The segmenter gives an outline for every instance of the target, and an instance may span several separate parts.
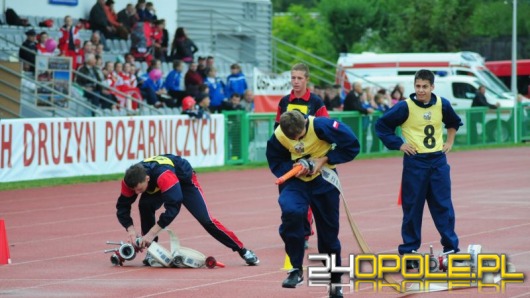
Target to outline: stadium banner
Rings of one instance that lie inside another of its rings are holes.
[[[224,166],[224,115],[216,114],[209,119],[190,119],[187,115],[170,116],[107,117],[87,118],[47,118],[1,119],[0,124],[0,182],[6,182],[77,176],[122,173],[131,165],[151,156],[168,153],[179,155],[187,159],[193,167]]]
[[[255,112],[259,113],[270,112],[276,112],[278,108],[278,103],[282,97],[290,93],[291,89],[290,76],[290,72],[285,72],[281,74],[273,74],[262,72],[258,68],[254,68],[253,79]]]

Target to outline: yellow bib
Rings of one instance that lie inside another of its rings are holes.
[[[442,110],[442,100],[438,96],[435,104],[427,108],[418,107],[410,98],[406,100],[409,111],[409,115],[406,121],[401,126],[403,135],[407,143],[411,144],[416,149],[418,153],[429,153],[441,151],[443,147],[443,133]]]
[[[162,165],[169,165],[173,167],[174,167],[174,164],[171,159],[165,156],[154,156],[147,158],[143,161],[146,162],[156,162]]]
[[[309,123],[306,134],[302,139],[298,141],[287,138],[279,126],[275,129],[275,135],[278,140],[284,147],[288,149],[291,154],[291,159],[295,161],[301,158],[319,158],[325,156],[332,146],[331,144],[318,138],[314,130],[314,116],[309,116],[308,119]],[[298,178],[304,181],[310,181],[317,177],[321,173],[315,173],[313,176],[299,177]],[[335,166],[327,164],[325,166],[329,168],[335,168]]]
[[[173,167],[174,167],[174,162],[173,164],[172,160],[165,156],[154,156],[144,159],[144,162],[157,162],[158,164],[165,165],[169,165]],[[159,191],[160,190],[157,186],[154,190],[150,191],[145,191],[148,192],[146,193],[153,194]]]

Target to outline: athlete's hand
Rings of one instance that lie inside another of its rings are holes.
[[[453,144],[451,143],[446,143],[448,142],[444,143],[442,151],[445,153],[447,153],[451,151],[452,147]]]
[[[137,237],[137,234],[135,230],[134,226],[131,226],[127,228],[128,238],[128,242],[132,244],[136,244],[135,243]]]
[[[302,168],[298,173],[296,176],[297,177],[303,177],[309,174],[313,171],[314,167],[314,164],[312,160],[306,159],[301,159],[295,164],[299,164],[303,167]]]
[[[320,172],[321,168],[327,163],[328,159],[328,157],[327,156],[323,156],[325,157],[317,158],[313,160],[314,164],[313,172],[309,174],[311,174],[312,175],[316,173]]]
[[[403,143],[400,148],[400,151],[402,151],[406,154],[410,156],[410,155],[414,155],[418,153],[417,152],[415,148],[410,144],[406,143]]]
[[[140,246],[141,249],[148,248],[153,241],[156,236],[152,233],[150,232],[142,236]]]
[[[155,224],[149,231],[149,232],[142,236],[142,240],[140,246],[143,250],[143,248],[148,248],[153,241],[154,239],[157,235],[162,229],[158,224]]]

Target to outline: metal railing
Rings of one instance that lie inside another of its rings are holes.
[[[78,109],[82,107],[94,116],[103,115],[102,110],[88,102],[84,96],[80,98],[60,92],[38,81],[33,77],[24,73],[17,73],[6,67],[0,67],[3,70],[20,78],[22,85],[32,85],[36,88],[41,88],[47,91],[52,95],[64,98],[70,103],[74,103],[76,110],[70,108],[70,104],[66,107],[55,104],[55,102],[50,102],[48,107],[40,110],[40,116],[46,117],[59,115],[72,116],[88,116]],[[136,112],[129,111],[132,115],[153,114],[158,114],[162,115],[164,112],[149,105],[145,102],[134,98],[120,91],[81,73],[77,70],[72,70],[72,74],[83,78],[93,83],[93,85],[103,89],[107,89],[113,93],[123,97],[136,103],[139,106]],[[4,36],[0,36],[0,43],[5,43],[5,47],[0,49],[0,53],[4,60],[11,61],[19,61],[18,55],[16,49],[22,48],[37,55],[36,52],[15,43]],[[20,87],[19,90],[21,95],[21,99],[9,99],[24,105],[29,103],[24,98],[34,98],[36,103],[38,99],[35,94],[29,89]],[[115,104],[115,102],[97,93],[92,93],[101,101],[111,104]],[[84,89],[73,81],[72,88],[77,88]],[[20,61],[21,63],[25,63],[31,66],[36,66],[28,61]],[[38,109],[32,109],[36,112],[39,112],[39,107],[35,107]],[[11,110],[10,114],[17,114]],[[11,84],[6,86],[14,88]],[[19,111],[17,117],[21,116]]]
[[[267,141],[274,133],[275,113],[247,113],[243,111],[225,111],[225,118],[225,164],[245,164],[266,162],[265,153]],[[513,109],[503,108],[493,110],[477,107],[479,108],[458,109],[456,111],[462,119],[464,125],[458,130],[454,144],[455,148],[466,146],[480,146],[496,144],[514,144],[513,130],[514,124]],[[382,114],[377,111],[369,116],[363,115],[358,112],[330,112],[330,118],[341,121],[351,128],[361,143],[361,153],[367,155],[388,152],[375,132],[374,125]],[[518,110],[519,116],[518,127],[519,141],[530,141],[530,104],[522,104]],[[469,129],[473,124],[477,130]]]

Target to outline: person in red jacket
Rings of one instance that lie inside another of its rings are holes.
[[[197,66],[198,66],[196,62],[192,62],[189,67],[184,79],[185,83],[185,87],[189,94],[194,97],[197,97],[199,94],[198,90],[199,86],[203,84],[203,79],[201,75],[197,70]]]
[[[58,48],[60,51],[60,55],[70,57],[72,57],[72,63],[73,69],[78,69],[76,68],[84,62],[76,59],[77,53],[77,49],[76,45],[82,44],[79,33],[80,29],[79,26],[74,26],[72,18],[68,14],[64,19],[64,25],[60,28],[60,32],[58,44]]]

